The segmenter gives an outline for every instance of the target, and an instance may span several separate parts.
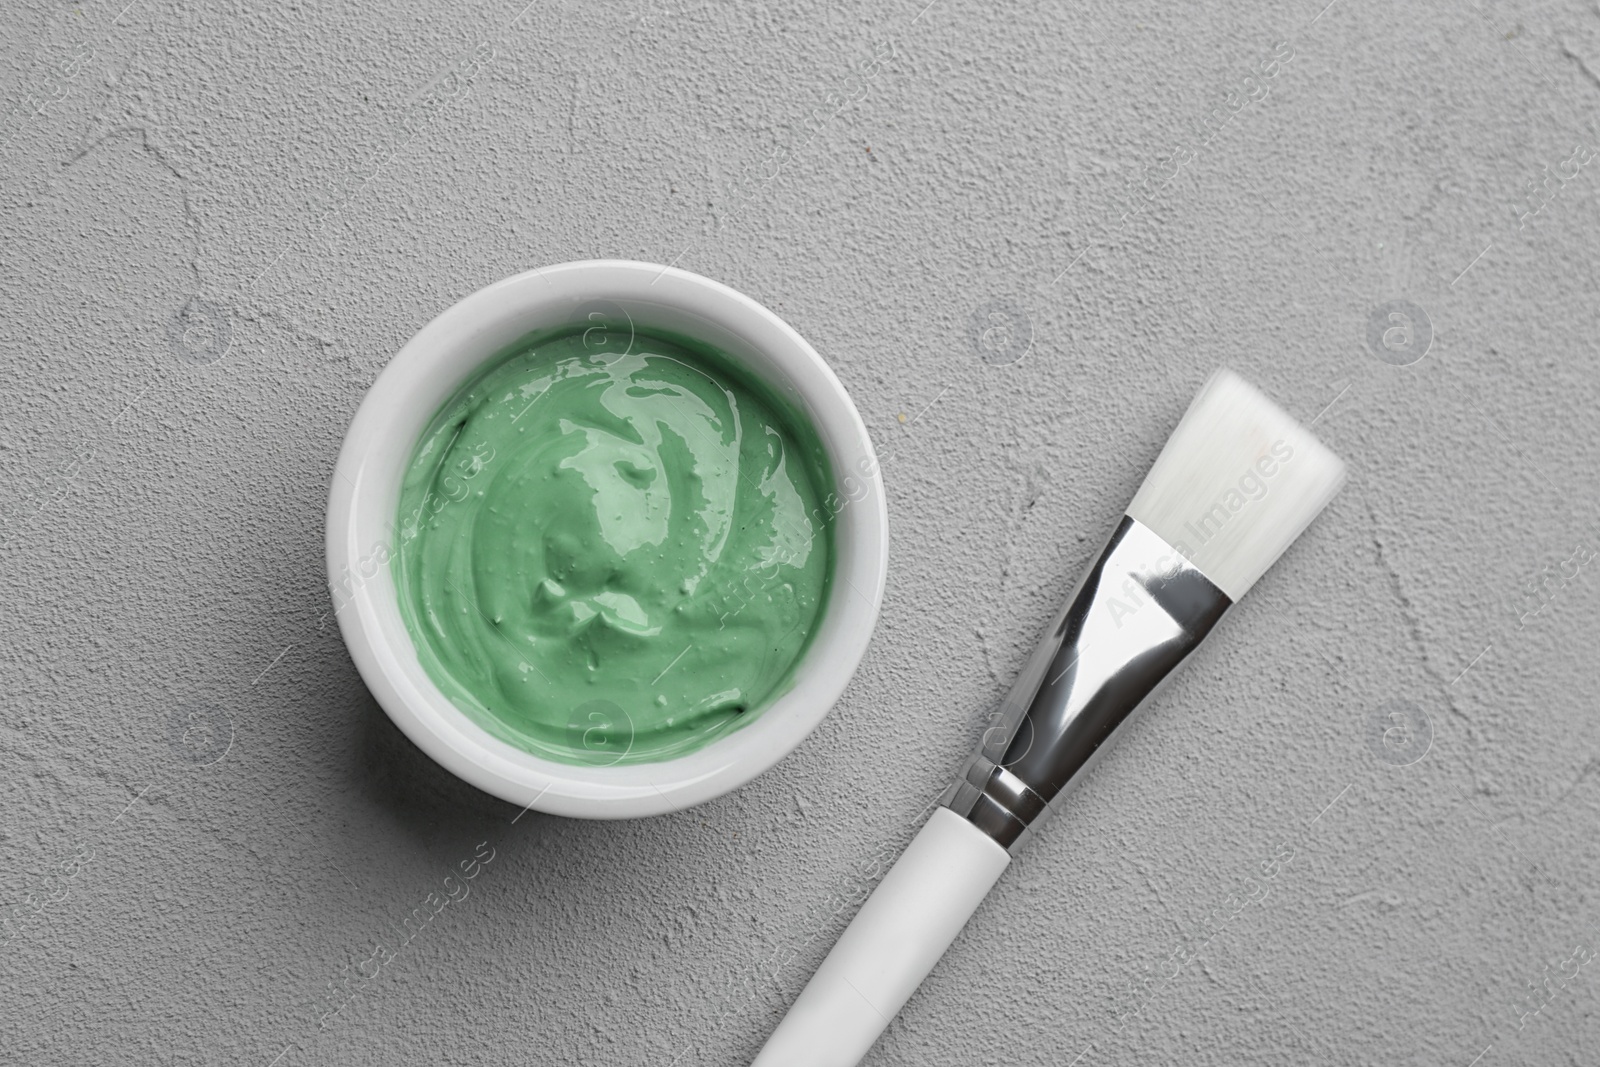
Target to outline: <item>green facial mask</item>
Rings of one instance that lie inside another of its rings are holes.
[[[821,618],[833,568],[831,485],[825,451],[806,419],[722,355],[685,341],[592,327],[525,342],[481,371],[442,407],[424,431],[404,475],[392,566],[401,612],[426,673],[459,708],[495,737],[543,758],[589,765],[658,761],[693,751],[753,720],[787,685]]]

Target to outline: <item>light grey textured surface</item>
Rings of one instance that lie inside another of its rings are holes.
[[[1048,616],[1124,506],[1195,387],[1224,360],[1308,422],[1351,464],[1351,484],[1023,856],[868,1060],[888,1064],[1590,1064],[1596,1056],[1600,775],[1597,281],[1600,153],[1600,8],[1587,0],[1017,5],[915,0],[870,8],[623,2],[265,5],[102,0],[10,10],[0,44],[0,281],[2,285],[0,727],[0,1060],[33,1064],[744,1064],[960,759]],[[591,825],[526,815],[462,786],[418,754],[372,703],[325,614],[321,514],[337,444],[367,384],[412,331],[465,293],[526,267],[596,256],[671,261],[745,291],[782,314],[836,366],[883,451],[893,537],[889,591],[875,643],[843,702],[799,751],[746,789],[687,814]],[[483,841],[495,858],[398,952],[404,922]],[[865,84],[847,75],[893,47]]]

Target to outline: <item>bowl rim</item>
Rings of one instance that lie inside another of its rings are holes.
[[[831,711],[864,658],[880,612],[887,576],[888,522],[881,472],[866,426],[837,375],[802,336],[767,307],[721,283],[674,267],[627,260],[585,260],[526,270],[485,286],[437,314],[400,348],[363,396],[344,437],[330,484],[326,532],[327,579],[341,633],[361,677],[391,720],[430,757],[467,783],[521,807],[570,817],[629,818],[679,811],[742,787],[795,749]],[[394,631],[399,610],[385,547],[398,509],[397,472],[408,466],[419,432],[459,383],[505,347],[494,338],[536,332],[518,323],[547,313],[553,326],[562,307],[599,300],[640,302],[707,322],[738,337],[767,368],[745,367],[783,387],[818,432],[839,488],[842,469],[862,488],[859,497],[827,496],[835,535],[834,573],[822,624],[794,669],[789,685],[750,723],[693,752],[658,762],[595,767],[562,763],[532,755],[492,736],[452,703],[423,672],[407,630]]]

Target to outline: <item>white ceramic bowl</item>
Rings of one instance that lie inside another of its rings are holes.
[[[341,631],[364,681],[393,721],[426,753],[460,778],[511,803],[559,815],[598,818],[636,817],[682,809],[736,789],[777,762],[801,742],[837,701],[863,656],[878,617],[887,565],[887,512],[875,454],[862,421],[838,379],[810,345],[770,310],[727,287],[682,270],[629,261],[587,261],[544,268],[507,278],[467,297],[424,326],[379,375],[351,422],[332,480],[326,533],[329,576]],[[424,671],[400,613],[388,559],[404,470],[425,425],[447,398],[489,358],[530,333],[587,321],[592,312],[625,313],[639,331],[662,330],[702,340],[732,357],[783,395],[810,420],[828,453],[837,492],[834,577],[820,627],[794,673],[794,683],[751,722],[697,751],[660,762],[602,766],[569,765],[533,756],[488,734],[442,694]]]

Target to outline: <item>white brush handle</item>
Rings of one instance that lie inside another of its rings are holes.
[[[756,1058],[751,1067],[855,1067],[940,958],[1011,861],[1007,851],[965,819],[941,805],[869,897]]]

